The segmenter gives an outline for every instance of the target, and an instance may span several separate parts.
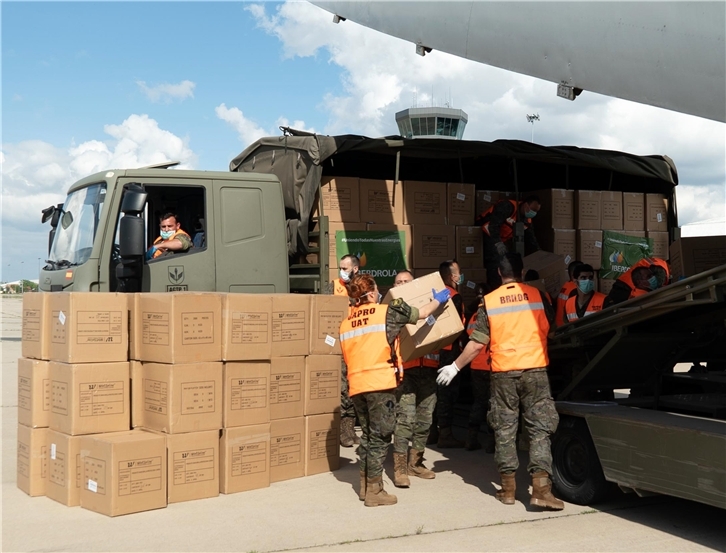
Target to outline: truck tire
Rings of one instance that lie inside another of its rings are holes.
[[[567,416],[561,416],[561,420],[552,441],[553,467],[553,484],[560,497],[569,502],[582,505],[588,505],[596,503],[604,498],[609,489],[608,483],[605,479],[597,453],[586,422],[582,418]]]

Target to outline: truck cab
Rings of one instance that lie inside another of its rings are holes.
[[[64,204],[45,210],[43,219],[51,222],[48,259],[40,274],[39,287],[44,291],[156,292],[177,291],[210,291],[264,293],[285,293],[290,290],[282,188],[279,179],[271,174],[177,170],[162,166],[130,170],[113,170],[94,174],[72,184]],[[186,252],[166,255],[148,261],[144,254],[159,235],[159,217],[166,212],[177,213],[182,228],[193,240],[194,246]]]

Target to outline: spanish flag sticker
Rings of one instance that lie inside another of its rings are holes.
[[[73,275],[73,271],[67,271],[65,275],[66,280],[67,279],[71,279]]]

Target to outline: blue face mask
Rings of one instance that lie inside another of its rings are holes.
[[[534,218],[537,214],[537,212],[532,210],[528,210],[530,211],[525,212],[525,217],[529,219]]]
[[[659,288],[659,283],[657,277],[653,276],[648,279],[648,283],[651,290],[655,290]]]
[[[160,231],[160,235],[163,240],[167,240],[169,239],[174,235],[175,231],[171,230],[167,231],[162,231],[164,230]]]
[[[576,282],[578,290],[584,294],[588,294],[594,290],[594,280],[577,280]]]

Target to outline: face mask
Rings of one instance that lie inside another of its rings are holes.
[[[659,283],[657,277],[653,276],[648,279],[648,283],[651,290],[655,290],[659,288]]]
[[[351,274],[342,269],[340,269],[339,276],[340,274],[340,279],[344,282],[348,283],[351,279]]]
[[[529,219],[534,218],[537,214],[537,212],[532,210],[528,210],[530,211],[525,212],[525,217]]]
[[[464,275],[462,272],[459,277],[457,281],[457,285],[462,285],[464,282]]]
[[[379,291],[377,295],[377,299],[376,303],[380,304],[382,299],[382,295]]]
[[[576,282],[579,291],[585,294],[591,293],[594,289],[594,280],[577,280]]]
[[[160,235],[162,239],[166,240],[170,238],[174,235],[174,231],[173,230],[165,231],[161,230],[163,231],[160,231]]]

